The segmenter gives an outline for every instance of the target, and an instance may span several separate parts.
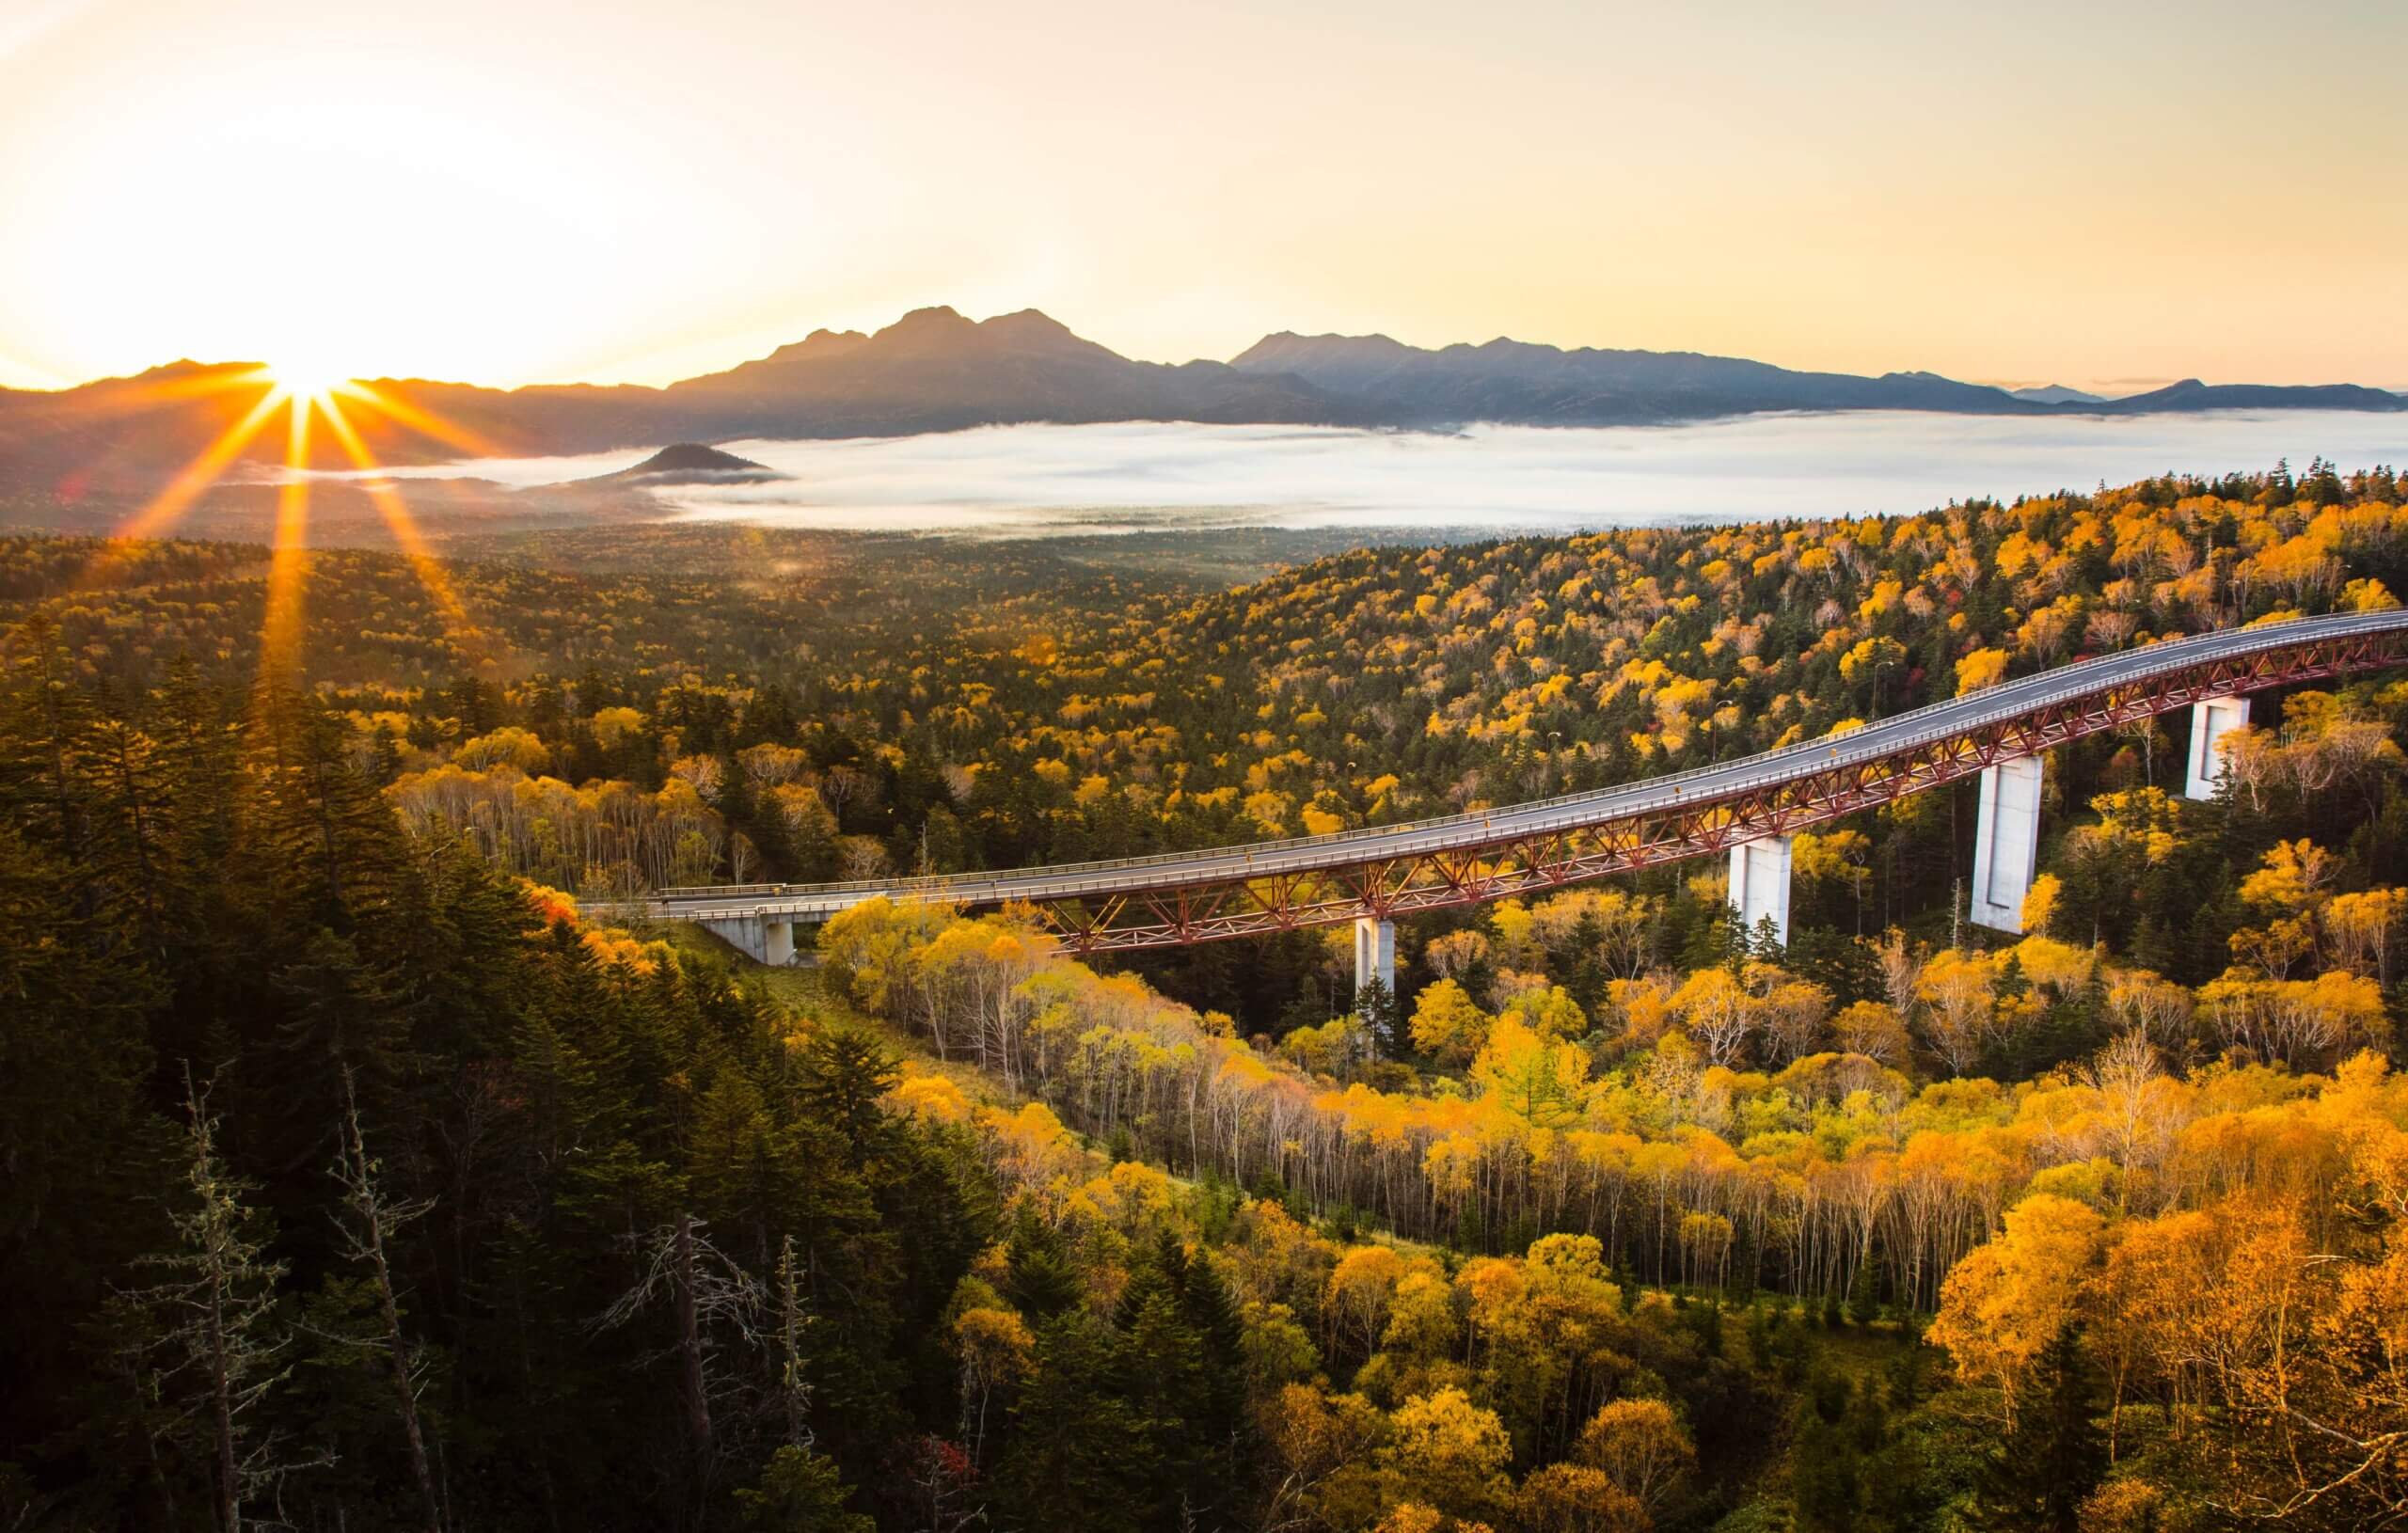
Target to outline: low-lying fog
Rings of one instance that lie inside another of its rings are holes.
[[[1481,426],[1457,435],[1197,424],[1022,425],[895,438],[728,442],[721,447],[791,476],[772,484],[672,484],[655,492],[680,515],[816,528],[1013,535],[1252,526],[1564,530],[1661,522],[1914,511],[1954,500],[2119,483],[2164,471],[2206,473],[2266,469],[2287,455],[2297,469],[2320,453],[2346,469],[2408,460],[2408,414],[2226,411],[2186,416],[2027,419],[1896,413],[1754,416],[1684,426],[1589,429]],[[552,483],[629,468],[648,453],[630,451],[578,458],[483,461],[404,471],[415,475],[472,475],[520,487]]]

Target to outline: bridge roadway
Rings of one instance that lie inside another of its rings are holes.
[[[1391,913],[1375,890],[1358,883],[1356,901],[1298,901],[1289,919],[1231,925],[1167,901],[1179,891],[1279,884],[1494,848],[1569,832],[1671,819],[1698,825],[1700,811],[1743,799],[1770,803],[1791,785],[1866,777],[1868,768],[2079,705],[2137,694],[2118,716],[1988,753],[1982,763],[2021,756],[2129,718],[2314,677],[2408,663],[2408,609],[2303,619],[2257,627],[2226,629],[2086,659],[1885,719],[1844,736],[1821,738],[1668,776],[1487,811],[1304,838],[1052,867],[816,885],[753,885],[660,890],[646,909],[654,918],[719,924],[746,920],[815,923],[875,897],[941,899],[976,908],[1019,901],[1086,913],[1057,922],[1075,947],[1126,947],[1195,940]],[[1625,856],[1621,866],[1704,854],[1847,811],[1834,808],[1751,824],[1742,815],[1657,856]],[[1140,901],[1161,917],[1149,940],[1115,940],[1092,914],[1100,906]],[[1445,900],[1397,900],[1394,907],[1418,909],[1517,893],[1528,881]],[[1943,769],[1865,798],[1866,803],[1936,784],[1963,773]],[[1599,864],[1545,880],[1563,883],[1616,869]]]

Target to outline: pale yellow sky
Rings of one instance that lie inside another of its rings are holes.
[[[0,0],[0,382],[48,387],[191,355],[485,382],[664,380],[756,356],[819,325],[875,327],[923,303],[984,314],[1035,305],[1116,350],[1156,360],[1230,356],[1269,329],[1382,331],[1420,344],[1492,338],[1712,351],[1853,371],[1921,367],[1987,381],[2408,382],[2408,97],[2398,86],[2408,4],[1244,4],[1163,6],[1031,0],[1006,5],[658,0]]]

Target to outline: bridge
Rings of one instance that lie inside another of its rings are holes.
[[[1750,929],[1767,918],[1786,940],[1791,839],[1798,830],[1974,774],[1981,776],[1971,920],[2013,934],[2036,869],[2043,755],[2049,749],[2137,719],[2190,709],[2186,795],[2211,798],[2223,764],[2216,744],[2247,719],[2250,692],[2408,663],[2408,609],[2310,618],[2183,638],[2071,663],[1830,736],[1664,777],[1503,808],[1333,834],[1052,867],[816,885],[763,884],[661,890],[645,907],[653,918],[701,923],[765,964],[793,962],[796,924],[810,925],[873,898],[940,900],[970,908],[1030,905],[1076,951],[1093,953],[1178,945],[1354,922],[1357,983],[1378,976],[1394,988],[1394,918],[1463,904],[1548,892],[1568,884],[1703,855],[1730,857],[1730,899]]]

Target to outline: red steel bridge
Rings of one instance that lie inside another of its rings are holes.
[[[2077,662],[1893,717],[1850,733],[1638,782],[1488,811],[1334,834],[1085,863],[930,877],[817,884],[663,889],[646,906],[653,918],[704,923],[764,962],[792,961],[794,924],[814,924],[872,898],[940,900],[973,908],[1027,904],[1074,950],[1094,953],[1186,944],[1355,921],[1359,975],[1392,974],[1394,916],[1545,891],[1696,856],[1733,853],[1733,899],[1749,921],[1766,915],[1786,934],[1787,837],[1798,830],[1973,774],[1985,774],[1973,919],[2014,931],[2036,846],[2039,755],[2051,748],[2127,722],[2188,707],[2194,710],[2190,792],[2204,797],[2219,766],[2213,739],[2245,718],[2248,692],[2408,664],[2408,610],[2304,619],[2184,638]]]

